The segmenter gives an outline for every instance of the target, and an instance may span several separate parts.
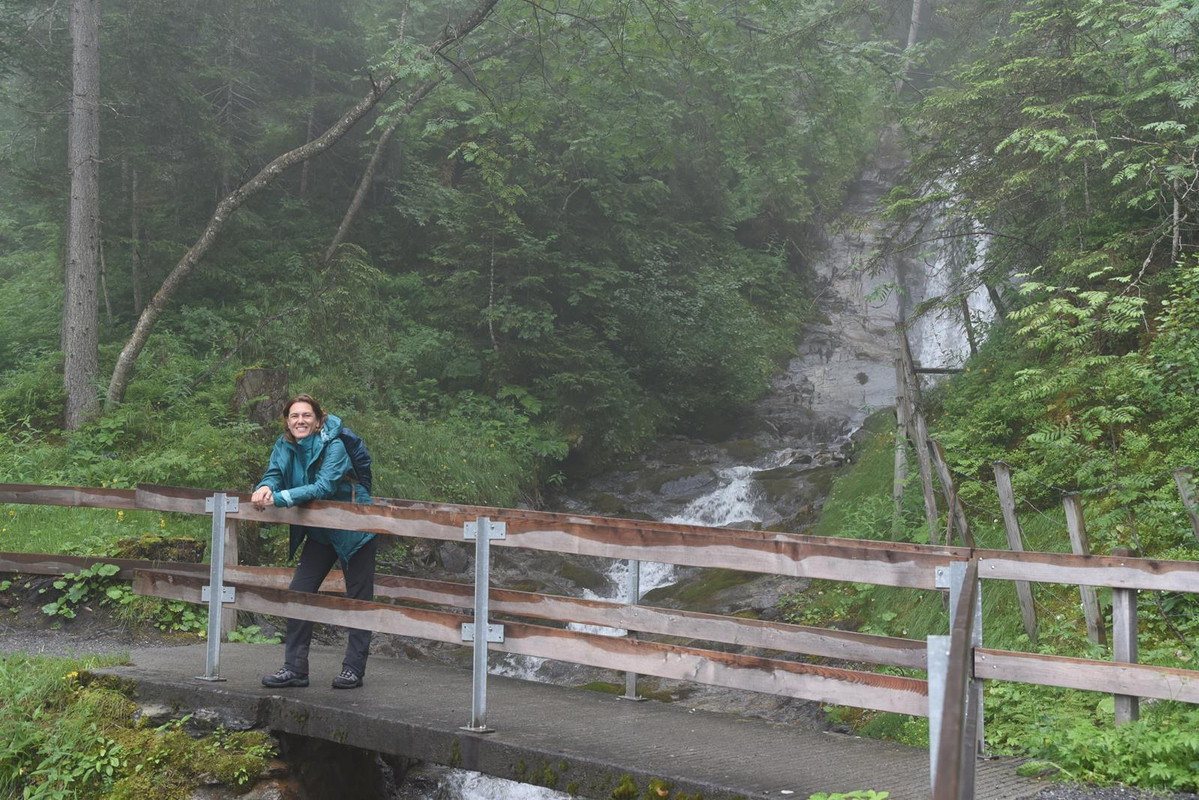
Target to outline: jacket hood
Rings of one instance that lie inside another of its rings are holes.
[[[338,437],[342,429],[343,425],[341,418],[333,414],[327,414],[320,431],[320,439],[323,444],[327,443]]]

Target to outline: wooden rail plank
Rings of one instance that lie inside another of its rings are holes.
[[[462,540],[462,524],[484,516],[507,523],[507,538],[495,540],[492,546],[530,549],[620,559],[634,559],[711,568],[728,568],[788,576],[840,580],[851,574],[855,581],[902,587],[934,589],[934,568],[966,557],[968,550],[757,531],[729,530],[696,526],[495,508],[413,503],[404,507],[315,501],[302,508],[255,510],[243,496],[239,512],[228,517],[278,523],[294,523],[454,541]],[[175,487],[138,486],[138,506],[163,511],[202,514],[204,491]]]
[[[14,573],[30,575],[63,575],[89,568],[97,563],[114,564],[121,569],[115,576],[123,580],[132,580],[133,570],[148,568],[193,571],[197,574],[207,574],[209,569],[208,565],[183,562],[152,561],[137,559],[125,559],[89,556],[51,555],[8,552],[0,552],[0,573]]]
[[[675,610],[600,600],[591,600],[492,588],[489,603],[494,614],[536,618],[562,623],[578,623],[825,657],[845,661],[925,669],[927,648],[923,642],[906,639]],[[122,568],[114,577],[132,581],[134,570],[145,569],[208,578],[209,568],[203,564],[71,556],[52,556],[0,552],[0,572],[51,575],[74,573],[98,563],[110,563]],[[396,576],[376,575],[376,596],[400,601],[468,609],[473,608],[473,585]],[[288,588],[294,571],[288,568],[227,566],[225,570],[225,581],[283,589]],[[324,593],[344,593],[344,579],[341,571],[332,571],[321,586]]]
[[[15,484],[0,484],[0,503],[13,503],[22,504],[133,510],[137,509],[135,489],[101,489],[85,487],[68,487]]]
[[[737,618],[601,600],[590,600],[493,588],[489,595],[490,610],[495,614],[543,619],[564,623],[577,623],[804,654],[849,661],[924,669],[927,662],[927,647],[922,641],[816,628],[769,621]],[[463,608],[473,608],[473,589],[472,585],[378,575],[375,594],[405,601]]]
[[[978,648],[975,652],[975,670],[979,677],[988,680],[998,680],[1169,700],[1199,704],[1199,671],[1194,671],[1140,664],[1115,663],[1074,658]]]
[[[1023,580],[1034,582],[1159,591],[1176,591],[1194,593],[1199,585],[1199,562],[1176,561],[1118,556],[1077,556],[1068,554],[1036,552],[1014,552],[978,549],[974,551],[980,561],[980,577],[984,579]]]
[[[641,674],[853,706],[921,716],[927,715],[927,683],[921,680],[763,658],[517,623],[505,623],[505,641],[489,644],[489,650],[579,663],[612,670],[632,669]],[[461,623],[470,621],[472,616],[256,586],[238,585],[232,608],[452,643],[461,644]],[[133,585],[136,593],[199,603],[202,580],[193,576],[137,569]]]
[[[374,529],[382,533],[460,541],[462,523],[483,516],[509,521],[510,529],[536,531],[557,521],[563,530],[552,532],[565,541],[574,530],[583,531],[596,540],[608,535],[617,542],[610,547],[583,545],[562,548],[567,552],[669,561],[647,557],[644,550],[622,540],[636,541],[640,531],[662,531],[668,535],[647,538],[646,547],[671,536],[677,547],[693,542],[700,548],[723,543],[728,560],[714,565],[758,571],[768,556],[754,555],[755,564],[743,567],[738,561],[740,543],[748,541],[765,550],[777,541],[786,558],[803,557],[810,576],[841,580],[852,574],[854,581],[871,582],[873,575],[894,561],[909,576],[880,581],[885,585],[912,585],[916,588],[929,588],[927,575],[936,567],[978,556],[981,578],[1150,590],[1192,592],[1199,583],[1199,563],[1104,556],[1074,556],[1067,554],[938,547],[882,542],[872,542],[755,531],[741,531],[570,515],[404,501],[383,507],[335,503],[314,503],[310,509],[269,509],[257,513],[242,496],[241,513],[229,517],[279,523],[295,522],[361,529],[369,526],[370,516],[383,511]],[[97,496],[105,502],[128,502],[128,490],[88,490],[75,487],[35,487],[0,484],[0,502],[87,505]],[[139,508],[200,514],[209,491],[168,487],[141,487],[136,493]],[[522,535],[512,536],[519,544],[497,540],[497,546],[529,546],[536,543],[536,549],[553,549]],[[870,574],[860,574],[853,560],[858,555],[873,565]],[[698,566],[711,566],[720,559],[708,554]],[[434,519],[423,524],[419,517],[427,515]],[[799,567],[781,574],[798,574]],[[921,574],[908,581],[911,571]]]

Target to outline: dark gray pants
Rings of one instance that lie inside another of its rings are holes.
[[[322,582],[339,559],[331,546],[307,538],[305,542],[290,586],[291,590],[314,593],[318,591]],[[344,567],[347,598],[374,600],[374,577],[378,537],[376,536],[361,548]],[[288,619],[285,641],[285,667],[305,676],[309,671],[309,652],[314,623],[304,620]],[[358,676],[364,676],[372,633],[370,630],[350,629],[343,667],[353,670]]]

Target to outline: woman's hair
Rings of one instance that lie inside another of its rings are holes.
[[[298,403],[306,403],[311,406],[316,417],[318,430],[323,425],[326,415],[317,400],[310,395],[302,393],[294,396],[286,403],[283,409],[282,415],[284,427],[284,435],[286,439],[294,443],[296,440],[288,428],[287,422],[292,406]]]

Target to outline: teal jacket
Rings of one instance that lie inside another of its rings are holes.
[[[290,507],[316,499],[364,503],[371,503],[372,499],[363,486],[346,478],[351,471],[351,463],[343,443],[338,437],[342,427],[342,420],[334,415],[328,415],[320,431],[295,443],[281,435],[275,443],[266,472],[255,488],[266,486],[272,490],[275,507]],[[293,525],[291,529],[289,558],[293,556],[305,537],[332,546],[342,562],[348,562],[359,549],[373,538],[375,534],[357,531]]]

